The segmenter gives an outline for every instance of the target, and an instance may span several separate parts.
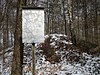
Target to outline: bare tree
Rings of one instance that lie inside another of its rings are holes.
[[[15,33],[14,34],[15,38],[13,39],[15,39],[14,44],[14,50],[13,57],[12,68],[11,75],[22,75],[22,62],[23,60],[21,56],[22,52],[21,46],[22,44],[21,37],[22,33],[22,29],[21,25],[22,27],[21,23],[22,19],[21,21],[21,7],[23,3],[22,0],[18,0],[17,3],[17,7],[16,20]]]

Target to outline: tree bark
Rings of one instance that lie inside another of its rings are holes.
[[[97,20],[97,15],[98,17],[97,12],[97,0],[95,0],[94,7],[95,11],[94,9],[95,13],[94,24],[94,39],[96,40],[94,40],[97,45],[98,43],[98,28],[97,23],[98,25]]]
[[[21,56],[22,52],[21,54],[22,50],[20,45],[22,44],[21,38],[22,32],[22,27],[21,20],[22,22],[21,17],[21,8],[22,0],[18,0],[17,5],[17,11],[16,15],[17,13],[16,18],[16,24],[15,29],[14,40],[15,38],[14,43],[14,50],[13,57],[12,68],[11,75],[22,75],[22,63],[23,59],[21,59]]]
[[[83,3],[83,7],[84,19],[84,25],[85,37],[85,41],[88,41],[88,31],[87,18],[87,5],[86,0],[84,0]]]
[[[65,33],[67,36],[67,31],[66,20],[65,9],[64,4],[64,0],[63,0],[62,4],[63,8],[63,12],[64,22],[65,29]]]

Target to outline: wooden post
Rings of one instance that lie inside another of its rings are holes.
[[[32,74],[35,75],[35,43],[32,43]]]

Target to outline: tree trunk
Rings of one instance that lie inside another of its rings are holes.
[[[84,0],[83,3],[83,7],[84,19],[84,25],[85,37],[85,41],[88,41],[88,30],[87,17],[87,5],[86,0]]]
[[[63,12],[64,22],[65,29],[65,33],[67,36],[67,31],[66,20],[65,9],[64,4],[64,0],[63,0],[62,4],[63,8]]]
[[[21,59],[22,49],[21,48],[22,42],[21,38],[22,32],[22,27],[21,20],[22,22],[21,17],[21,4],[22,0],[18,0],[17,5],[17,11],[16,15],[17,13],[16,18],[16,24],[15,29],[14,40],[15,38],[14,45],[14,50],[13,57],[12,68],[11,75],[22,75],[22,63],[23,59]]]
[[[94,24],[94,39],[96,40],[94,40],[97,45],[98,43],[98,30],[97,23],[98,25],[97,20],[97,0],[95,0],[94,7],[95,11],[94,9],[95,13]]]

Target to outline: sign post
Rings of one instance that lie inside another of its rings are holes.
[[[32,63],[33,66],[33,70],[32,68],[33,73],[32,71],[33,75],[35,75],[35,43],[32,43],[32,57],[33,61],[32,59],[33,65]]]
[[[31,43],[32,45],[32,63],[33,65],[32,66],[33,70],[32,68],[33,72],[33,75],[35,75],[35,45],[36,43],[40,43],[44,41],[44,9],[42,8],[35,8],[27,7],[23,7],[22,12],[22,42],[25,43]]]

